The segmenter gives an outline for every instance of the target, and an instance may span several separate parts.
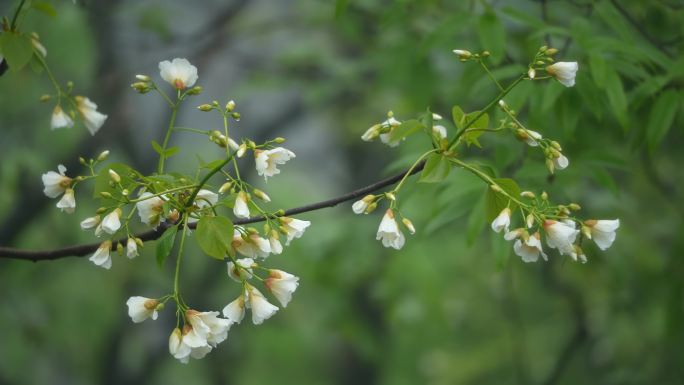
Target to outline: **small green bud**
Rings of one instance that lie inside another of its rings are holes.
[[[85,166],[86,164],[87,166],[87,164],[86,160],[82,157],[79,157],[79,163]]]
[[[541,195],[541,199],[545,201],[548,201],[548,193],[545,191],[543,191]]]
[[[258,230],[252,227],[249,227],[246,229],[249,234],[258,234]]]
[[[106,198],[112,198],[112,197],[111,193],[104,191],[102,192],[100,192],[101,197]]]
[[[236,112],[233,112],[231,115],[234,120],[239,121],[241,117],[240,113]]]
[[[101,214],[107,211],[107,208],[103,207],[101,207],[96,210],[96,214]]]
[[[579,204],[575,203],[572,203],[568,205],[568,207],[570,210],[577,211],[581,210],[581,206]]]
[[[551,56],[555,55],[558,51],[558,49],[554,48],[550,48],[546,50],[545,53],[547,56]]]
[[[486,57],[490,56],[490,52],[486,50],[482,52],[481,55],[482,57]]]
[[[535,198],[535,194],[533,192],[529,191],[524,191],[522,192],[521,193],[521,197],[531,198],[531,199]]]
[[[188,96],[189,95],[200,95],[203,90],[204,89],[200,86],[196,86],[187,91]]]
[[[118,173],[111,169],[110,168],[108,172],[111,179],[113,181],[116,183],[120,183],[121,182],[121,178]]]
[[[495,184],[489,185],[491,186],[489,187],[494,191],[498,193],[502,193],[503,191],[503,189],[499,186]]]
[[[538,52],[544,52],[549,48],[545,45],[544,45],[540,47]]]
[[[123,189],[122,191],[122,195],[126,197],[127,196],[128,196],[130,192],[129,191],[128,189]]]
[[[556,141],[551,141],[551,145],[557,150],[560,151],[562,151],[561,145]]]
[[[207,112],[212,110],[213,108],[213,106],[209,104],[203,104],[197,107],[200,111],[202,111]]]
[[[39,99],[39,101],[44,103],[45,102],[50,101],[52,97],[50,96],[52,95],[44,94]]]
[[[144,245],[143,240],[137,237],[135,238],[134,239],[134,240],[137,246],[142,248]]]
[[[275,215],[279,217],[281,217],[285,215],[285,211],[283,209],[279,209],[281,210],[276,211]]]
[[[124,249],[123,245],[119,242],[117,242],[116,250],[119,255],[121,256],[123,255]]]
[[[376,210],[378,206],[377,202],[372,202],[374,203],[369,204],[364,213],[367,214],[369,214]]]
[[[228,191],[232,188],[234,182],[228,181],[221,186],[218,191],[221,195],[222,194]]]
[[[135,76],[136,78],[137,79],[143,82],[149,82],[151,80],[149,76],[140,74],[139,74]]]
[[[226,105],[225,109],[226,109],[227,112],[231,112],[235,109],[236,105],[236,103],[232,100],[230,100]]]
[[[278,137],[273,140],[274,143],[281,144],[285,142],[286,140],[287,139],[280,137]]]

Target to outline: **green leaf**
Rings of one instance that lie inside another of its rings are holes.
[[[622,81],[615,71],[606,71],[605,78],[606,90],[609,103],[612,108],[612,113],[623,127],[627,127],[627,102]]]
[[[480,41],[483,50],[489,51],[491,55],[490,58],[494,64],[498,64],[505,56],[505,47],[506,33],[502,23],[496,14],[492,10],[488,10],[479,18],[478,29]]]
[[[508,207],[514,212],[517,208],[517,204],[509,199],[506,195],[494,191],[488,185],[485,198],[486,219],[487,223],[493,221],[500,213],[504,208]],[[506,178],[498,178],[492,180],[507,193],[511,196],[517,199],[520,195],[520,189],[518,185],[514,180]]]
[[[452,118],[455,125],[459,130],[462,129],[465,123],[465,114],[461,108],[457,105],[455,105],[452,109]]]
[[[42,1],[38,1],[40,2],[34,2],[31,6],[35,9],[41,12],[50,17],[54,17],[58,14],[57,13],[55,9],[50,3]]]
[[[420,130],[425,128],[422,123],[417,120],[413,119],[411,120],[405,121],[400,125],[391,131],[389,141],[393,142],[401,140],[414,133]]]
[[[164,154],[167,159],[177,153],[180,149],[179,147],[175,146],[167,149],[166,150]]]
[[[196,236],[197,241],[201,249],[210,256],[219,260],[223,260],[226,254],[230,249],[233,236],[233,224],[227,217],[211,217],[205,216],[200,219],[197,225]]]
[[[467,131],[463,136],[468,146],[474,144],[481,147],[477,138],[482,135],[485,131],[481,130],[488,128],[489,122],[489,117],[486,113],[479,117],[477,121],[471,122],[481,111],[474,111],[465,115],[465,124],[470,126],[468,128],[479,129],[476,131]]]
[[[165,152],[164,151],[162,147],[159,143],[152,139],[151,144],[154,150],[157,154],[161,155]]]
[[[30,38],[26,35],[10,32],[3,32],[0,36],[0,45],[4,57],[7,61],[10,69],[16,72],[28,64],[33,54],[33,46]]]
[[[647,128],[646,137],[649,149],[651,151],[655,150],[665,137],[672,126],[679,107],[679,97],[676,91],[672,90],[667,90],[659,95],[657,99],[651,108]]]
[[[426,162],[425,166],[421,174],[419,182],[426,183],[435,183],[440,182],[445,179],[448,175],[451,169],[451,164],[447,158],[440,154],[431,154],[428,158]]]
[[[170,253],[173,247],[178,229],[178,227],[174,225],[174,226],[168,228],[157,241],[156,248],[156,259],[159,267],[162,267],[166,259]]]

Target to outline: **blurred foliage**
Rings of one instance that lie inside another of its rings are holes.
[[[556,257],[547,263],[525,264],[511,253],[510,245],[489,232],[484,221],[484,186],[472,176],[453,170],[445,184],[409,184],[402,194],[402,210],[419,229],[401,252],[387,251],[373,238],[380,216],[353,216],[349,206],[303,215],[314,223],[310,230],[278,259],[279,266],[300,276],[302,283],[289,307],[258,328],[246,322],[232,329],[227,341],[203,360],[181,365],[167,355],[166,342],[174,321],[165,313],[156,321],[134,326],[126,316],[124,302],[129,295],[154,295],[170,285],[171,271],[155,266],[153,244],[133,263],[117,260],[112,271],[99,270],[81,258],[35,264],[19,261],[0,261],[0,328],[0,383],[58,384],[133,383],[345,384],[350,383],[389,384],[680,384],[684,375],[684,287],[682,177],[683,152],[684,4],[674,0],[572,0],[459,1],[359,0],[275,2],[255,1],[236,9],[228,25],[215,26],[207,21],[234,2],[150,2],[142,7],[131,1],[54,2],[57,17],[35,13],[23,25],[40,33],[55,73],[98,96],[104,105],[114,106],[118,96],[106,90],[127,88],[127,83],[110,85],[113,70],[130,77],[141,68],[126,46],[162,48],[190,58],[199,42],[179,20],[212,26],[201,38],[234,39],[244,44],[230,53],[249,58],[268,51],[267,59],[251,61],[221,97],[262,98],[260,93],[292,90],[305,101],[298,122],[314,116],[325,121],[321,135],[333,141],[352,180],[344,184],[326,175],[325,158],[317,166],[294,162],[267,190],[278,203],[295,205],[349,190],[409,164],[426,144],[407,141],[395,150],[359,141],[361,133],[391,108],[400,120],[416,116],[428,107],[446,117],[455,103],[468,112],[482,107],[497,92],[476,64],[458,62],[451,49],[490,50],[496,78],[504,83],[517,75],[542,43],[561,49],[556,58],[580,62],[576,88],[567,89],[554,82],[525,82],[505,99],[533,129],[561,142],[571,166],[552,179],[547,176],[541,155],[506,136],[487,134],[479,138],[485,150],[472,146],[461,155],[492,167],[500,178],[515,178],[523,189],[548,192],[555,200],[581,202],[588,216],[622,219],[617,243],[605,254],[587,246],[588,264],[582,265]],[[0,77],[0,222],[18,208],[27,223],[1,239],[17,247],[46,248],[91,240],[78,229],[78,221],[95,208],[80,196],[77,215],[63,216],[44,197],[30,202],[27,196],[41,188],[39,175],[62,160],[79,156],[85,130],[48,131],[50,108],[35,102],[50,87],[46,80],[26,70]],[[195,249],[182,279],[189,301],[199,309],[220,308],[237,294],[215,262]],[[124,136],[122,127],[107,123],[108,142],[86,149],[92,154],[109,147],[115,157],[136,159],[136,136]],[[223,75],[204,75],[200,66],[200,84],[208,88]],[[120,111],[120,119],[145,112],[131,109],[132,98]],[[132,31],[112,43],[103,37],[117,29]],[[0,4],[0,14],[9,15],[17,1]],[[328,180],[333,188],[312,181]],[[148,129],[161,132],[157,121]]]

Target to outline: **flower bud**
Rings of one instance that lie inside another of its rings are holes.
[[[87,166],[87,163],[85,159],[86,158],[80,157],[79,158],[79,163],[85,166],[86,164]]]
[[[542,53],[540,52],[544,52],[549,48],[545,45],[544,45],[540,47],[538,51],[538,52]]]
[[[535,219],[534,215],[531,213],[529,214],[528,214],[526,218],[526,222],[527,228],[531,228],[534,225]]]
[[[506,109],[508,107],[504,100],[502,99],[501,98],[498,102],[499,106],[502,108]]]
[[[118,173],[111,169],[109,169],[109,175],[112,181],[116,182],[114,183],[119,183],[121,182],[121,178]]]
[[[226,104],[225,108],[228,112],[232,112],[235,108],[236,107],[236,103],[232,100],[231,100]]]
[[[592,237],[591,231],[590,227],[583,225],[581,227],[581,231],[585,238],[591,239]]]
[[[144,245],[144,244],[142,240],[142,239],[136,237],[135,239],[134,237],[134,240],[137,246],[142,248]]]
[[[210,111],[213,109],[213,106],[209,104],[203,104],[197,107],[200,110],[205,112]]]
[[[236,112],[233,112],[231,115],[234,120],[239,121],[241,116],[240,113]]]
[[[555,169],[555,167],[554,163],[551,159],[547,158],[545,161],[545,164],[550,173],[553,174]]]
[[[192,88],[186,93],[189,95],[200,95],[203,90],[204,89],[200,86],[196,86]]]
[[[119,255],[121,256],[123,255],[124,249],[123,245],[119,242],[117,242],[116,250]]]
[[[456,50],[451,51],[455,54],[462,60],[466,60],[472,57],[472,53],[466,50],[460,50],[456,49]]]
[[[376,210],[377,206],[377,202],[372,202],[374,203],[369,204],[364,213],[367,214],[369,214]]]
[[[105,150],[98,155],[97,160],[98,161],[102,161],[106,160],[109,155],[109,150]]]
[[[244,155],[247,149],[247,145],[244,143],[242,143],[239,147],[237,151],[237,157],[240,158]]]
[[[100,196],[104,198],[112,198],[112,197],[111,193],[110,193],[106,191],[102,191],[104,192],[100,192]]]
[[[481,55],[482,57],[486,57],[490,56],[490,52],[486,50],[482,52]]]
[[[233,185],[233,183],[232,181],[228,181],[221,186],[218,191],[221,194],[223,194],[230,190]]]
[[[489,185],[491,186],[489,187],[494,191],[498,193],[502,193],[503,191],[503,189],[499,186],[495,184]]]
[[[253,189],[253,192],[256,197],[266,202],[270,202],[271,200],[269,196],[265,193],[262,191],[258,189]]]
[[[122,191],[122,195],[125,197],[129,195],[130,191],[127,189],[123,189]]]
[[[281,217],[285,215],[285,211],[282,209],[278,209],[280,210],[276,211],[275,215],[279,217]]]
[[[544,51],[547,56],[552,56],[556,54],[558,51],[558,49],[554,48],[550,48]]]
[[[101,214],[107,211],[107,208],[105,207],[101,207],[96,210],[96,214]]]
[[[403,218],[402,221],[402,222],[411,234],[415,234],[416,231],[414,226],[411,221],[407,218]]]
[[[137,79],[143,82],[149,82],[151,80],[149,76],[140,74],[139,74],[135,76],[136,78]]]
[[[548,193],[545,191],[543,191],[541,195],[541,199],[545,201],[549,200],[548,199]]]
[[[562,151],[561,145],[556,141],[551,141],[552,148],[553,146],[556,150],[561,151]]]
[[[531,199],[535,198],[535,194],[533,192],[529,191],[524,191],[520,193],[521,197],[531,198]]]
[[[52,97],[50,95],[46,94],[43,94],[39,99],[40,102],[46,102],[50,101]]]
[[[281,144],[285,142],[286,140],[287,139],[280,137],[278,137],[273,140],[274,143]]]
[[[536,74],[536,72],[534,68],[529,68],[528,71],[528,76],[530,79],[534,79]]]
[[[375,195],[371,194],[369,194],[362,198],[362,201],[369,203],[373,201],[376,197]]]
[[[568,207],[570,210],[577,211],[581,210],[581,206],[579,204],[575,203],[572,203],[568,205]]]
[[[389,193],[385,193],[385,195],[388,199],[392,201],[396,201],[396,196],[391,192],[387,192]]]

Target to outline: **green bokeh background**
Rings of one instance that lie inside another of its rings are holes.
[[[524,82],[506,100],[532,128],[562,143],[571,167],[549,179],[541,155],[507,135],[483,135],[483,149],[469,148],[461,156],[493,166],[500,177],[514,177],[525,190],[547,191],[556,202],[581,202],[585,217],[621,218],[617,243],[605,253],[587,245],[589,263],[582,265],[552,253],[549,263],[525,264],[484,223],[483,184],[459,169],[440,185],[408,184],[400,197],[403,209],[419,230],[401,251],[387,250],[373,239],[381,215],[353,216],[349,204],[300,216],[314,223],[304,237],[266,263],[301,276],[301,284],[289,307],[258,327],[246,322],[231,329],[228,340],[202,360],[182,365],[167,354],[167,339],[175,321],[171,307],[157,321],[134,325],[126,315],[125,300],[132,295],[161,296],[172,288],[172,263],[159,270],[151,243],[134,262],[117,257],[110,272],[97,268],[82,257],[37,263],[0,259],[0,383],[17,384],[549,384],[681,384],[684,379],[684,242],[682,237],[683,87],[684,4],[676,0],[407,1],[353,0],[343,1],[90,1],[54,1],[57,18],[31,12],[21,25],[27,31],[37,31],[48,50],[48,61],[60,81],[73,80],[78,91],[93,98],[110,118],[99,134],[91,138],[84,128],[49,131],[50,104],[38,104],[39,95],[52,91],[45,75],[25,70],[0,76],[0,245],[44,249],[95,240],[77,225],[97,208],[85,189],[77,193],[77,214],[63,215],[42,192],[40,174],[65,162],[71,175],[81,172],[76,158],[109,149],[113,158],[150,173],[157,162],[149,142],[162,136],[169,114],[158,96],[136,94],[128,87],[138,72],[156,77],[158,61],[184,56],[199,67],[204,94],[191,100],[178,115],[182,125],[210,129],[221,122],[193,107],[206,101],[235,99],[243,117],[236,130],[256,141],[283,135],[298,156],[263,187],[273,197],[273,208],[295,206],[353,190],[407,166],[428,144],[421,138],[410,139],[394,150],[358,137],[390,109],[401,119],[411,118],[429,107],[447,117],[454,103],[469,111],[483,107],[497,92],[476,64],[458,62],[451,49],[490,50],[494,74],[504,83],[517,75],[542,43],[561,49],[558,59],[580,62],[576,87],[568,89],[555,82]],[[205,256],[190,242],[181,282],[186,300],[196,309],[220,309],[239,293],[222,264]],[[169,165],[190,173],[197,164],[197,152],[207,161],[221,152],[203,139],[180,133],[173,140],[184,149]],[[3,1],[0,14],[11,15],[17,1]]]

